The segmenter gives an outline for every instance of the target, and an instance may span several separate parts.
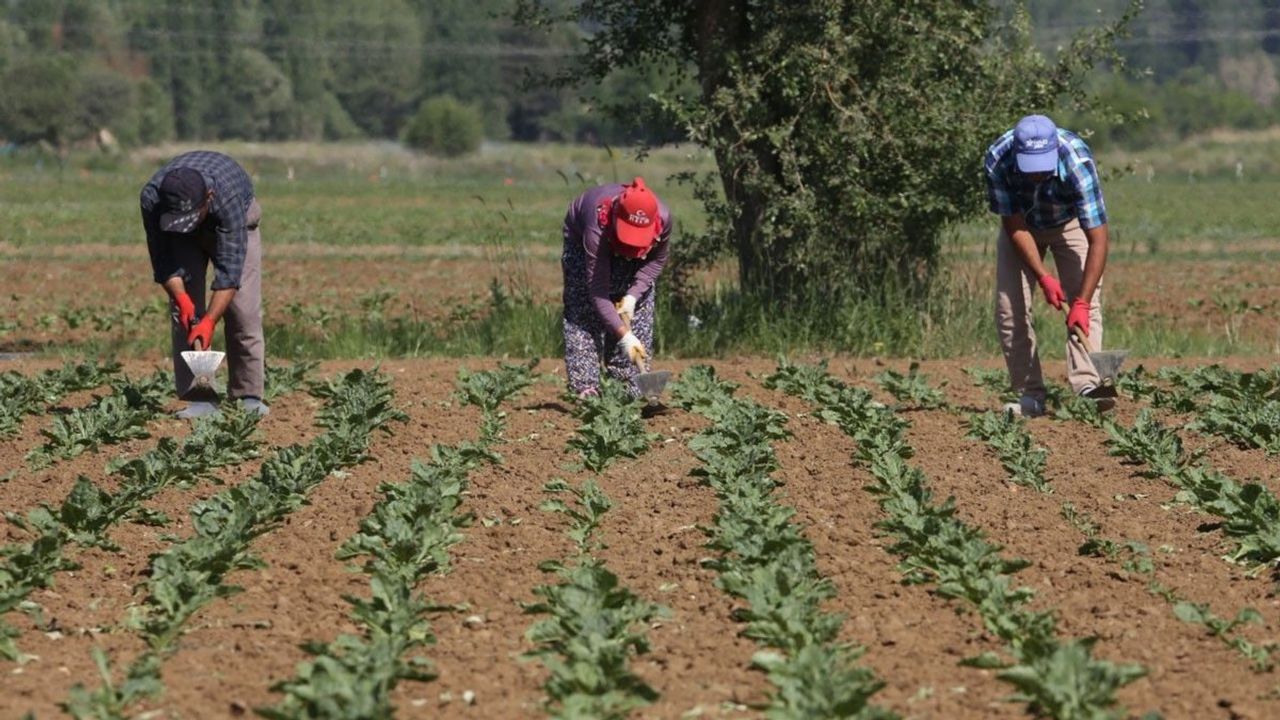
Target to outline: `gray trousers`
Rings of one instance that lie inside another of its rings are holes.
[[[261,274],[261,240],[259,226],[262,212],[258,201],[254,198],[246,214],[248,240],[240,286],[223,318],[225,345],[229,374],[227,393],[232,398],[263,397],[265,378],[265,344],[262,315]],[[188,278],[186,289],[192,299],[198,314],[203,315],[206,307],[206,271],[215,249],[215,232],[195,231],[187,241],[175,243],[173,249],[175,259]],[[172,349],[176,388],[180,397],[193,385],[193,376],[179,353],[190,349],[186,333],[179,322],[176,305],[170,301]]]
[[[1025,266],[1002,228],[997,239],[997,277],[995,299],[995,317],[998,334],[1013,390],[1044,401],[1046,389],[1037,348],[1037,340],[1031,321],[1033,304],[1041,293],[1037,279]],[[1051,251],[1058,278],[1069,302],[1078,296],[1082,286],[1084,265],[1088,250],[1087,238],[1078,221],[1073,220],[1058,228],[1031,230],[1041,257]],[[1099,384],[1099,377],[1088,354],[1079,344],[1066,339],[1068,381],[1074,393]],[[1095,351],[1103,348],[1103,325],[1100,282],[1091,300],[1089,339]],[[1059,315],[1058,327],[1066,338],[1065,317]]]

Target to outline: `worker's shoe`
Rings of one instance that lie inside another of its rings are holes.
[[[1006,404],[1003,408],[1004,411],[1014,415],[1029,418],[1039,417],[1045,415],[1045,404],[1043,399],[1028,395],[1022,395],[1017,402]]]
[[[1116,404],[1116,399],[1113,393],[1109,393],[1105,395],[1099,396],[1099,392],[1101,388],[1089,386],[1083,389],[1079,394],[1081,397],[1092,400],[1096,403],[1099,412],[1104,413],[1112,410]]]
[[[261,416],[265,416],[269,413],[270,409],[260,398],[254,397],[244,397],[240,399],[241,408],[247,413],[254,414]]]
[[[213,402],[192,402],[186,407],[178,411],[175,416],[179,419],[195,419],[214,415],[218,413],[218,408]]]

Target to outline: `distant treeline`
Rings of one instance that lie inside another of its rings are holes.
[[[625,96],[644,97],[649,86],[642,78],[630,77],[584,96],[583,90],[550,88],[525,82],[530,74],[562,69],[579,39],[576,32],[547,33],[515,26],[509,0],[39,0],[0,0],[0,140],[66,145],[95,138],[104,127],[126,145],[172,139],[324,140],[355,138],[399,138],[424,100],[449,96],[477,111],[485,137],[624,142],[671,131],[629,127],[593,110]]]
[[[1140,148],[1217,128],[1250,129],[1280,124],[1280,78],[1276,72],[1280,55],[1280,4],[1273,0],[1146,0],[1143,12],[1132,23],[1130,36],[1116,43],[1129,65],[1123,73],[1099,76],[1092,88],[1101,94],[1113,111],[1069,120],[1093,130],[1098,143]],[[1128,0],[1030,0],[1029,5],[1039,45],[1049,50],[1064,45],[1074,31],[1120,12]]]
[[[512,0],[0,0],[0,142],[45,143],[60,147],[104,139],[104,129],[121,144],[148,144],[170,139],[329,140],[356,138],[437,138],[463,148],[474,138],[620,143],[678,138],[680,130],[662,122],[662,114],[610,113],[605,109],[642,100],[673,75],[659,67],[648,73],[629,70],[599,86],[557,89],[528,79],[563,70],[589,28],[542,30],[521,27],[512,20]],[[1258,127],[1280,121],[1276,56],[1280,54],[1280,5],[1272,0],[1151,0],[1120,47],[1130,63],[1129,75],[1099,77],[1096,88],[1109,98],[1116,112],[1066,120],[1093,130],[1099,142],[1140,146],[1217,127]],[[1048,49],[1066,41],[1074,31],[1120,11],[1126,0],[1028,0],[1038,41]],[[1130,77],[1138,69],[1151,70],[1147,78]]]

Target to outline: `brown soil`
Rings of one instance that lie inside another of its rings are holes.
[[[1230,544],[1200,516],[1173,502],[1174,491],[1106,455],[1102,430],[1050,420],[1032,422],[1032,433],[1050,451],[1048,477],[1055,490],[1050,496],[1007,484],[998,462],[982,443],[966,439],[961,414],[940,410],[909,413],[910,439],[938,497],[955,496],[961,517],[1006,547],[1006,553],[1033,561],[1017,578],[1036,591],[1035,607],[1055,610],[1064,637],[1097,636],[1100,657],[1145,665],[1150,674],[1122,691],[1121,700],[1135,713],[1158,709],[1167,718],[1263,718],[1277,716],[1275,673],[1259,674],[1202,628],[1177,621],[1166,601],[1147,592],[1146,581],[1105,559],[1079,556],[1080,533],[1059,516],[1063,501],[1090,515],[1109,539],[1139,541],[1151,548],[1159,580],[1226,618],[1251,605],[1267,620],[1242,632],[1256,643],[1276,640],[1279,629],[1272,582],[1220,559]],[[370,461],[316,488],[309,504],[253,544],[266,566],[231,578],[244,592],[204,608],[164,669],[165,694],[144,708],[162,717],[205,718],[238,716],[279,699],[270,689],[306,657],[298,644],[358,631],[342,595],[367,593],[367,579],[333,557],[378,499],[377,484],[404,480],[412,457],[424,457],[431,445],[475,437],[478,414],[449,400],[457,367],[484,368],[494,360],[384,362],[410,421],[375,439]],[[815,547],[819,568],[839,589],[828,610],[847,615],[841,638],[868,648],[862,661],[888,684],[876,701],[908,717],[973,719],[1025,716],[1023,705],[1002,701],[1012,690],[988,671],[959,666],[958,660],[1000,647],[966,606],[935,597],[927,586],[905,586],[875,522],[883,516],[864,486],[871,478],[849,460],[853,443],[833,427],[817,422],[802,402],[761,388],[758,377],[774,368],[768,359],[715,361],[722,375],[744,384],[741,393],[788,412],[793,439],[779,444],[781,501],[791,504]],[[560,402],[558,379],[537,383],[510,411],[501,465],[475,471],[465,508],[478,518],[453,551],[452,572],[427,579],[420,588],[431,600],[461,608],[432,617],[437,643],[422,650],[440,674],[432,683],[403,683],[394,696],[402,717],[532,717],[540,715],[545,672],[537,661],[520,658],[532,648],[523,634],[536,619],[521,610],[538,584],[555,581],[536,565],[571,552],[562,518],[539,510],[544,482],[556,476],[581,481],[564,446],[576,425]],[[671,612],[647,630],[653,649],[632,666],[662,697],[636,717],[742,717],[769,692],[765,678],[748,667],[755,647],[730,615],[736,603],[715,586],[715,574],[699,564],[716,507],[714,494],[688,475],[696,463],[685,444],[706,422],[678,410],[647,421],[664,439],[640,460],[618,463],[599,479],[614,504],[602,531],[602,557],[627,587]],[[187,535],[185,508],[217,487],[162,492],[151,504],[175,520],[168,529],[123,525],[114,534],[123,552],[70,551],[84,568],[57,576],[53,588],[33,595],[56,632],[43,632],[22,614],[5,618],[21,629],[20,646],[40,658],[23,666],[1,662],[0,717],[55,716],[73,683],[96,684],[89,650],[97,644],[125,663],[141,649],[140,639],[125,624],[151,554],[166,547],[165,535]],[[0,443],[0,474],[17,469],[0,491],[2,509],[17,510],[60,499],[80,472],[101,481],[106,458],[144,452],[155,440],[140,441],[33,472],[21,465],[47,418],[32,418],[18,437]],[[318,402],[298,392],[279,400],[261,426],[268,446],[304,442],[318,433],[310,421]],[[956,407],[993,408],[996,401],[971,385],[961,368],[988,362],[925,363]],[[1235,475],[1272,481],[1272,459],[1217,443],[1210,457]],[[862,385],[883,367],[871,360],[838,360],[832,371]],[[228,484],[253,476],[257,462],[221,473]],[[155,436],[183,433],[182,423],[161,419],[152,427]],[[32,372],[49,361],[28,361],[10,367]],[[326,363],[324,374],[356,363]]]

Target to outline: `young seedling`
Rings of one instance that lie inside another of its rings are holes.
[[[927,377],[920,372],[919,362],[912,362],[907,373],[903,374],[892,370],[886,370],[874,378],[879,385],[897,399],[901,409],[936,409],[947,406],[946,397],[940,388],[936,388],[930,385]],[[945,380],[941,386],[946,385]]]
[[[988,412],[971,415],[968,421],[969,431],[968,437],[984,441],[996,452],[1012,483],[1029,487],[1044,493],[1052,493],[1052,488],[1043,475],[1048,451],[1035,444],[1023,420],[1007,412],[1001,413]]]
[[[879,413],[866,413],[849,419],[862,425],[845,430],[861,445],[855,459],[872,472],[875,482],[868,489],[877,495],[886,518],[878,525],[897,541],[889,550],[900,557],[906,582],[933,584],[939,596],[967,600],[980,614],[988,631],[1005,642],[1013,663],[989,653],[970,660],[969,664],[1000,670],[997,676],[1018,688],[1017,698],[1027,703],[1033,713],[1058,718],[1117,718],[1124,714],[1114,709],[1117,690],[1146,673],[1140,666],[1115,664],[1093,657],[1093,639],[1059,639],[1053,613],[1033,611],[1027,606],[1034,593],[1028,588],[1014,586],[1012,575],[1029,564],[1025,561],[1001,557],[999,547],[987,540],[981,530],[968,526],[957,516],[954,502],[935,502],[923,473],[906,462],[902,437],[891,419]]]
[[[586,469],[599,473],[620,458],[635,458],[646,452],[659,435],[647,432],[641,413],[644,401],[630,397],[623,384],[610,380],[601,383],[599,396],[578,399],[575,414],[581,424],[568,446],[579,451]]]

